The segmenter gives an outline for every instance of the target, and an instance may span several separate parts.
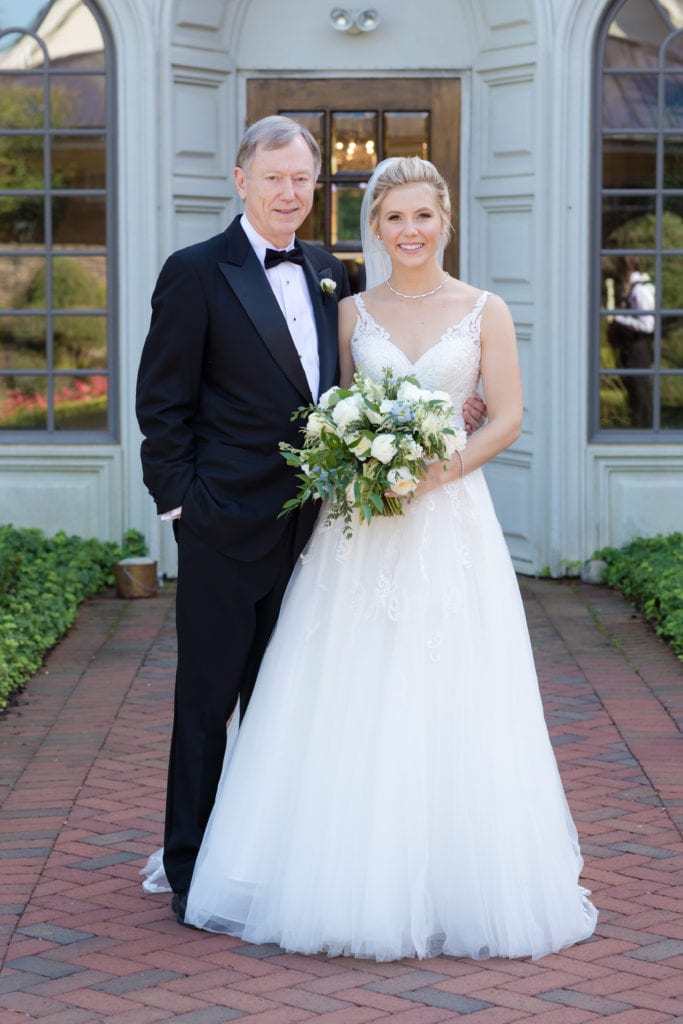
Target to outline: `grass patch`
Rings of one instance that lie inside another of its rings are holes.
[[[591,556],[608,563],[602,580],[621,592],[641,610],[658,635],[668,642],[678,657],[683,661],[683,533],[675,533],[665,536],[659,535],[653,538],[638,538],[621,548],[604,548]]]
[[[38,529],[23,529],[4,524],[0,529],[0,709],[6,707],[11,694],[23,686],[41,665],[45,655],[65,633],[73,622],[80,605],[86,598],[114,583],[114,565],[122,558],[147,554],[144,538],[136,531],[128,531],[121,545],[59,533],[49,539]]]

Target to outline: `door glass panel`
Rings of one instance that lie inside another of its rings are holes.
[[[670,41],[666,48],[664,62],[667,67],[683,67],[683,35],[679,33]]]
[[[106,198],[102,196],[74,196],[63,195],[52,198],[52,218],[53,242],[55,247],[68,245],[106,247]]]
[[[325,213],[325,186],[320,182],[315,189],[312,209],[308,216],[296,233],[299,238],[306,241],[324,243],[326,236]]]
[[[604,375],[601,379],[600,400],[600,424],[603,429],[652,429],[653,391],[653,376],[635,373],[629,374]]]
[[[664,112],[664,126],[670,128],[679,129],[683,128],[683,76],[682,74],[664,76],[665,109]]]
[[[364,189],[358,184],[333,184],[331,188],[331,220],[330,231],[332,244],[353,242],[360,244],[359,234],[360,230],[360,212]]]
[[[624,189],[646,188],[653,189],[656,185],[656,136],[635,135],[606,136],[603,148],[603,187],[611,189],[619,188]]]
[[[423,159],[429,159],[430,117],[427,111],[420,112],[385,112],[383,116],[384,140],[384,157],[419,155]]]
[[[53,329],[54,341],[54,366],[60,369],[107,369],[107,326],[104,316],[95,317],[87,316],[55,316]]]
[[[104,75],[56,75],[51,78],[50,97],[50,122],[52,128],[103,128],[106,123],[106,92]]]
[[[0,310],[13,310],[29,308],[29,290],[31,283],[40,272],[44,276],[45,259],[41,257],[23,257],[18,251],[9,255],[0,255]]]
[[[666,250],[671,249],[683,249],[683,195],[668,195],[663,196],[662,237],[662,248]]]
[[[331,114],[331,150],[330,169],[332,174],[343,172],[372,172],[377,162],[377,115],[373,112],[337,112]]]
[[[20,195],[16,197],[10,196],[0,196],[0,249],[14,249],[17,245],[42,246],[45,238],[44,209],[44,199],[40,197]]]
[[[285,111],[280,112],[285,116],[289,117],[296,121],[313,135],[320,149],[322,158],[322,168],[324,172],[326,163],[325,140],[325,113],[313,111]]]
[[[0,135],[0,189],[40,190],[44,189],[43,138],[39,135]]]

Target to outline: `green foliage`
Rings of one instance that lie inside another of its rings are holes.
[[[79,606],[83,600],[114,582],[114,564],[122,558],[147,554],[144,538],[137,530],[127,530],[121,545],[59,533],[48,539],[40,530],[15,528],[4,524],[0,529],[0,709],[6,706],[11,693],[22,686],[39,669],[45,654],[63,635],[73,622]]]
[[[659,636],[668,641],[677,656],[683,660],[683,533],[674,533],[667,536],[659,535],[653,538],[638,538],[620,549],[606,548],[595,553],[592,557],[607,562],[603,578],[604,582],[619,590],[643,612]]]

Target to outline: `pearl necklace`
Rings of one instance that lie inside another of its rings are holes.
[[[401,298],[410,299],[419,299],[430,296],[436,293],[446,284],[449,279],[449,275],[446,275],[444,279],[433,289],[424,293],[416,294],[408,294],[400,291],[393,287],[388,279],[385,282],[390,291]]]

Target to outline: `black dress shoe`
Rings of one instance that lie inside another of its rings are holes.
[[[171,902],[171,907],[176,916],[177,922],[183,926],[185,923],[185,916],[187,904],[188,890],[185,890],[178,893],[174,893]]]

